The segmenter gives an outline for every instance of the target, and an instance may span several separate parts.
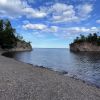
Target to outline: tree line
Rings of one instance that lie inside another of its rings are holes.
[[[0,48],[5,49],[10,49],[16,47],[18,41],[21,41],[26,42],[22,39],[24,38],[20,36],[17,36],[16,31],[16,29],[12,27],[11,23],[7,18],[6,20],[0,19]],[[29,43],[30,43],[30,42],[29,41]]]
[[[90,33],[89,35],[85,36],[81,34],[80,37],[76,37],[76,38],[73,43],[77,43],[88,42],[95,44],[100,45],[100,36],[97,35],[97,33],[93,33],[93,34]]]

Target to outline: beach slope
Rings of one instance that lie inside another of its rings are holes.
[[[4,57],[0,55],[0,100],[100,100],[100,89],[88,85],[79,80],[75,80],[75,79],[62,75],[61,75],[57,72],[52,71],[44,68],[41,68],[27,64],[23,63],[24,62],[19,62],[13,59]]]

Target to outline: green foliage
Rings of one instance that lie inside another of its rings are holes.
[[[92,35],[91,32],[88,36],[80,35],[80,37],[76,37],[76,38],[73,43],[77,43],[88,42],[95,44],[98,44],[96,45],[100,46],[100,36],[97,35],[97,33],[93,33]]]
[[[22,42],[26,42],[22,39],[24,38],[20,36],[18,36],[14,33],[16,33],[16,31],[12,26],[9,20],[4,20],[0,19],[0,47],[4,49],[10,49],[16,47],[18,41]]]
[[[15,35],[15,31],[14,27],[13,29],[9,20],[0,20],[0,44],[1,48],[6,49],[6,48],[9,49],[14,47],[15,45],[16,47],[16,41],[17,43]]]

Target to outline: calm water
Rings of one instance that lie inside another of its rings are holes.
[[[25,62],[35,65],[45,66],[46,67],[54,69],[52,70],[63,71],[67,71],[68,73],[68,75],[73,75],[78,77],[76,78],[79,78],[83,80],[85,80],[94,84],[98,86],[100,86],[100,53],[88,52],[74,53],[69,51],[69,49],[34,49],[33,51],[29,52],[23,52],[13,53],[13,55],[12,55],[15,59]],[[11,57],[11,54],[10,55]]]

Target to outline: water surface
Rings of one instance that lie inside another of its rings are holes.
[[[13,57],[18,60],[24,62],[29,63],[35,65],[44,66],[48,68],[52,68],[53,70],[62,71],[67,71],[69,75],[73,75],[80,79],[85,80],[94,84],[98,86],[100,86],[100,53],[92,52],[84,52],[74,53],[69,51],[69,49],[34,49],[33,51],[29,52],[21,52],[13,53],[12,56]],[[11,54],[10,55],[11,57]]]

